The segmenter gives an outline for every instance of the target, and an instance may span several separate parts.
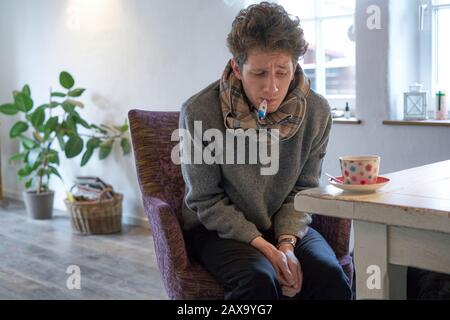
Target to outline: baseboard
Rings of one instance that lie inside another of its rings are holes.
[[[13,200],[22,201],[23,203],[23,197],[21,192],[8,190],[3,190],[3,196],[5,199],[9,199]]]
[[[148,222],[146,217],[139,217],[128,215],[125,212],[123,215],[122,221],[124,224],[146,228],[148,228]],[[3,190],[3,198],[6,200],[13,200],[18,201],[23,203],[23,197],[21,192],[8,190]],[[55,210],[60,210],[62,209],[55,208]]]

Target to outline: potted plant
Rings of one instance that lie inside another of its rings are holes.
[[[66,158],[71,159],[83,153],[81,160],[81,166],[85,166],[97,149],[100,161],[108,157],[116,141],[119,141],[124,155],[129,154],[131,149],[129,141],[124,135],[129,130],[126,122],[121,126],[99,125],[87,123],[77,111],[85,106],[77,99],[83,95],[85,89],[75,87],[75,80],[67,71],[60,72],[59,81],[64,90],[58,91],[50,90],[49,103],[36,106],[32,99],[30,87],[26,84],[21,91],[13,91],[14,102],[0,105],[0,112],[10,116],[21,114],[21,119],[13,124],[9,132],[10,138],[20,140],[20,151],[9,158],[10,162],[19,161],[24,165],[16,172],[20,180],[24,180],[26,189],[23,193],[27,211],[30,217],[36,219],[47,219],[52,218],[54,191],[49,189],[50,179],[55,176],[63,180],[58,170],[60,162],[60,153],[64,154]]]

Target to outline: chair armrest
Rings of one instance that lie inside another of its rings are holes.
[[[161,272],[164,274],[171,270],[178,272],[185,269],[189,263],[187,252],[182,229],[181,228],[180,223],[172,209],[167,203],[158,198],[144,195],[143,196],[144,209],[150,223],[152,231],[158,264]]]

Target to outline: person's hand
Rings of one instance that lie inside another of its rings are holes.
[[[303,279],[303,273],[302,275],[301,265],[294,253],[291,244],[286,244],[279,247],[279,251],[283,253],[286,257],[289,270],[292,275],[293,275],[294,281],[293,285],[289,286],[282,285],[282,291],[283,295],[289,297],[293,297],[301,291]]]
[[[292,273],[289,267],[288,257],[281,251],[276,248],[270,243],[261,237],[254,238],[250,244],[262,252],[271,263],[273,266],[277,274],[277,279],[282,287],[294,287],[296,279]]]
[[[274,267],[277,273],[277,278],[282,288],[286,287],[287,288],[294,288],[296,285],[296,281],[297,275],[293,272],[289,266],[289,262],[290,258],[286,254],[279,250],[275,249],[268,258]]]

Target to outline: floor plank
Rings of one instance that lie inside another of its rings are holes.
[[[9,201],[7,207],[0,208],[0,299],[167,299],[156,262],[152,237],[150,231],[145,228],[124,225],[121,233],[112,235],[95,235],[86,236],[73,234],[69,218],[65,212],[55,211],[54,219],[42,221],[31,220],[26,217],[25,209],[21,203]],[[70,290],[65,286],[69,275],[66,271],[69,265],[78,265],[81,271],[81,290]]]

